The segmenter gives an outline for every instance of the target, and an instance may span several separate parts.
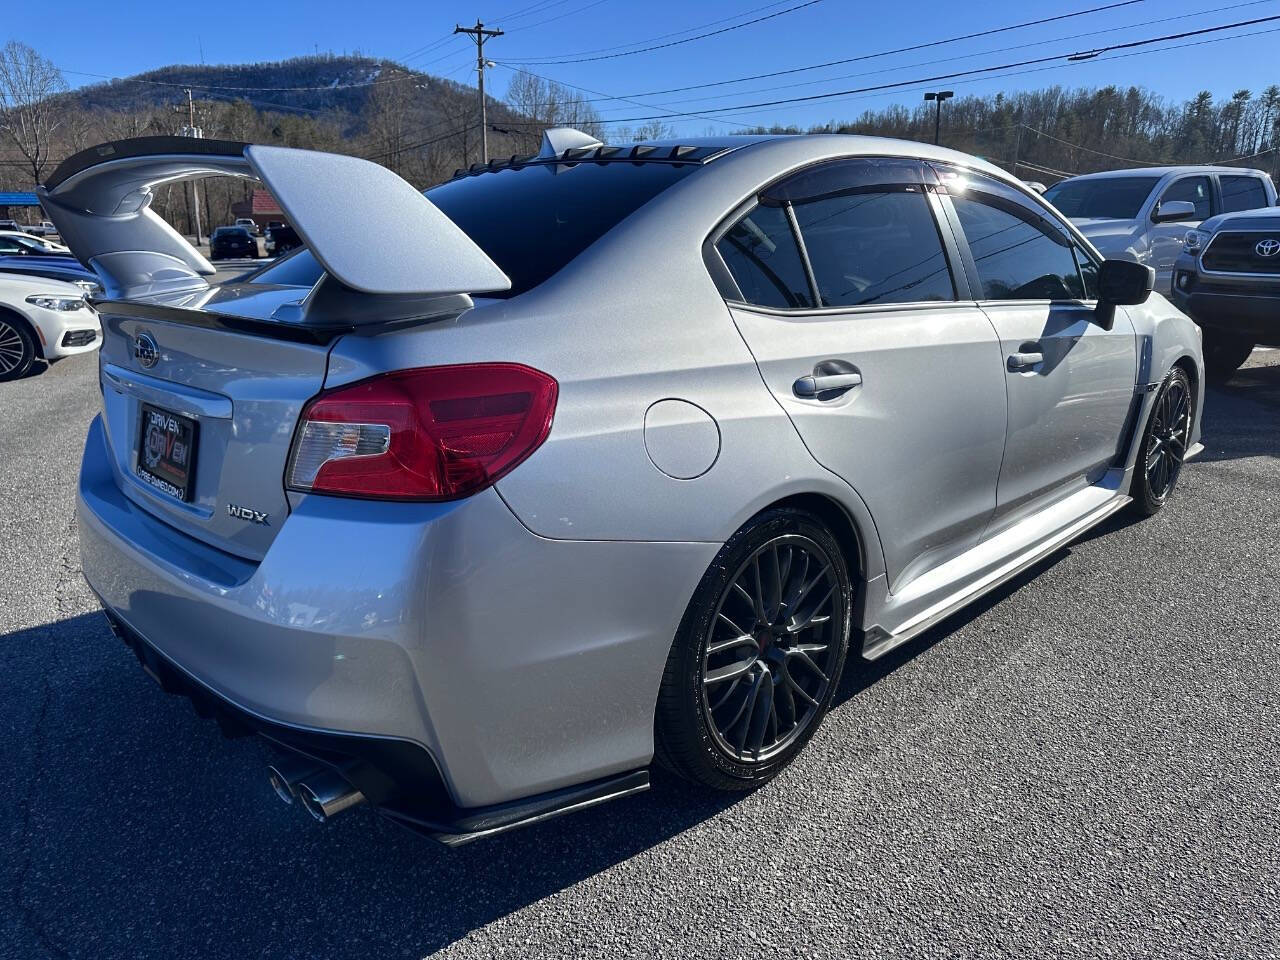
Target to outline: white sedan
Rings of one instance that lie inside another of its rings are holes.
[[[52,362],[70,355],[92,351],[100,346],[102,337],[98,315],[85,298],[84,291],[71,283],[21,275],[0,274],[0,382],[24,377],[38,359]]]

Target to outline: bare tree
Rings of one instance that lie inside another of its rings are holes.
[[[516,113],[533,122],[527,129],[531,140],[536,145],[543,129],[560,126],[573,127],[598,138],[603,137],[604,125],[597,110],[571,88],[552,80],[546,79],[522,70],[513,75],[508,87],[507,102]]]
[[[675,130],[672,125],[659,120],[652,120],[642,124],[630,131],[630,139],[636,142],[653,141],[674,138]]]
[[[405,173],[405,153],[411,141],[409,116],[414,100],[414,84],[409,74],[385,69],[371,91],[366,105],[367,117],[366,121],[371,145],[380,163],[397,173]]]
[[[53,136],[61,121],[60,113],[52,101],[54,95],[66,89],[66,84],[59,69],[31,47],[19,41],[10,40],[0,52],[0,129],[14,144],[29,168],[33,183],[38,184],[50,159]]]

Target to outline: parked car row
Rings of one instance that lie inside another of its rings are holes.
[[[256,236],[262,236],[266,256],[279,256],[303,245],[295,229],[281,221],[270,221],[264,230],[259,230],[255,222],[248,218],[240,218],[233,225],[216,228],[210,238],[210,260],[244,257],[255,258],[260,257]]]
[[[44,220],[37,224],[23,225],[12,219],[0,219],[0,231],[10,231],[21,232],[31,235],[45,237],[56,235],[58,231],[51,221]]]

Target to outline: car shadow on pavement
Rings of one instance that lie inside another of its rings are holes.
[[[95,612],[0,637],[1,648],[18,661],[12,675],[42,678],[42,690],[0,682],[0,720],[10,739],[15,788],[0,803],[5,825],[0,871],[13,910],[5,940],[66,956],[380,956],[423,956],[465,937],[468,933],[601,872],[622,870],[621,889],[643,898],[625,879],[629,859],[728,809],[743,796],[705,792],[655,768],[650,792],[449,851],[360,808],[321,826],[274,796],[264,773],[270,750],[256,738],[224,740],[213,722],[198,720],[185,698],[165,696]],[[947,621],[873,662],[852,659],[837,694],[835,710],[1062,560],[1061,550]]]
[[[891,650],[874,660],[867,660],[850,655],[831,709],[836,709],[952,635],[1061,562],[1070,554],[1069,545],[1041,559],[1000,586],[914,638]]]
[[[726,809],[738,796],[704,792],[655,770],[652,791],[450,851],[359,808],[323,825],[275,798],[264,775],[269,749],[256,738],[223,740],[213,722],[198,719],[185,699],[165,695],[110,632],[102,614],[92,613],[0,637],[6,656],[25,660],[43,684],[22,690],[0,681],[0,725],[12,750],[6,761],[14,786],[0,802],[0,870],[11,920],[0,922],[0,936],[23,955],[166,957],[181,956],[422,956],[462,938],[470,931],[615,866]]]
[[[1210,386],[1206,392],[1202,440],[1206,448],[1196,462],[1212,462],[1241,459],[1257,456],[1280,457],[1280,379],[1280,352],[1270,351],[1262,354],[1256,353],[1250,364],[1237,371],[1224,383]],[[1257,417],[1255,405],[1267,410],[1263,417]]]

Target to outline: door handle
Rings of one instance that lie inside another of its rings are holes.
[[[1035,366],[1044,362],[1044,355],[1040,352],[1018,352],[1009,356],[1007,364],[1010,371],[1023,371]]]
[[[800,377],[793,383],[793,393],[798,397],[807,399],[818,398],[824,394],[832,395],[823,399],[832,398],[862,384],[862,375],[856,372],[817,374]]]

